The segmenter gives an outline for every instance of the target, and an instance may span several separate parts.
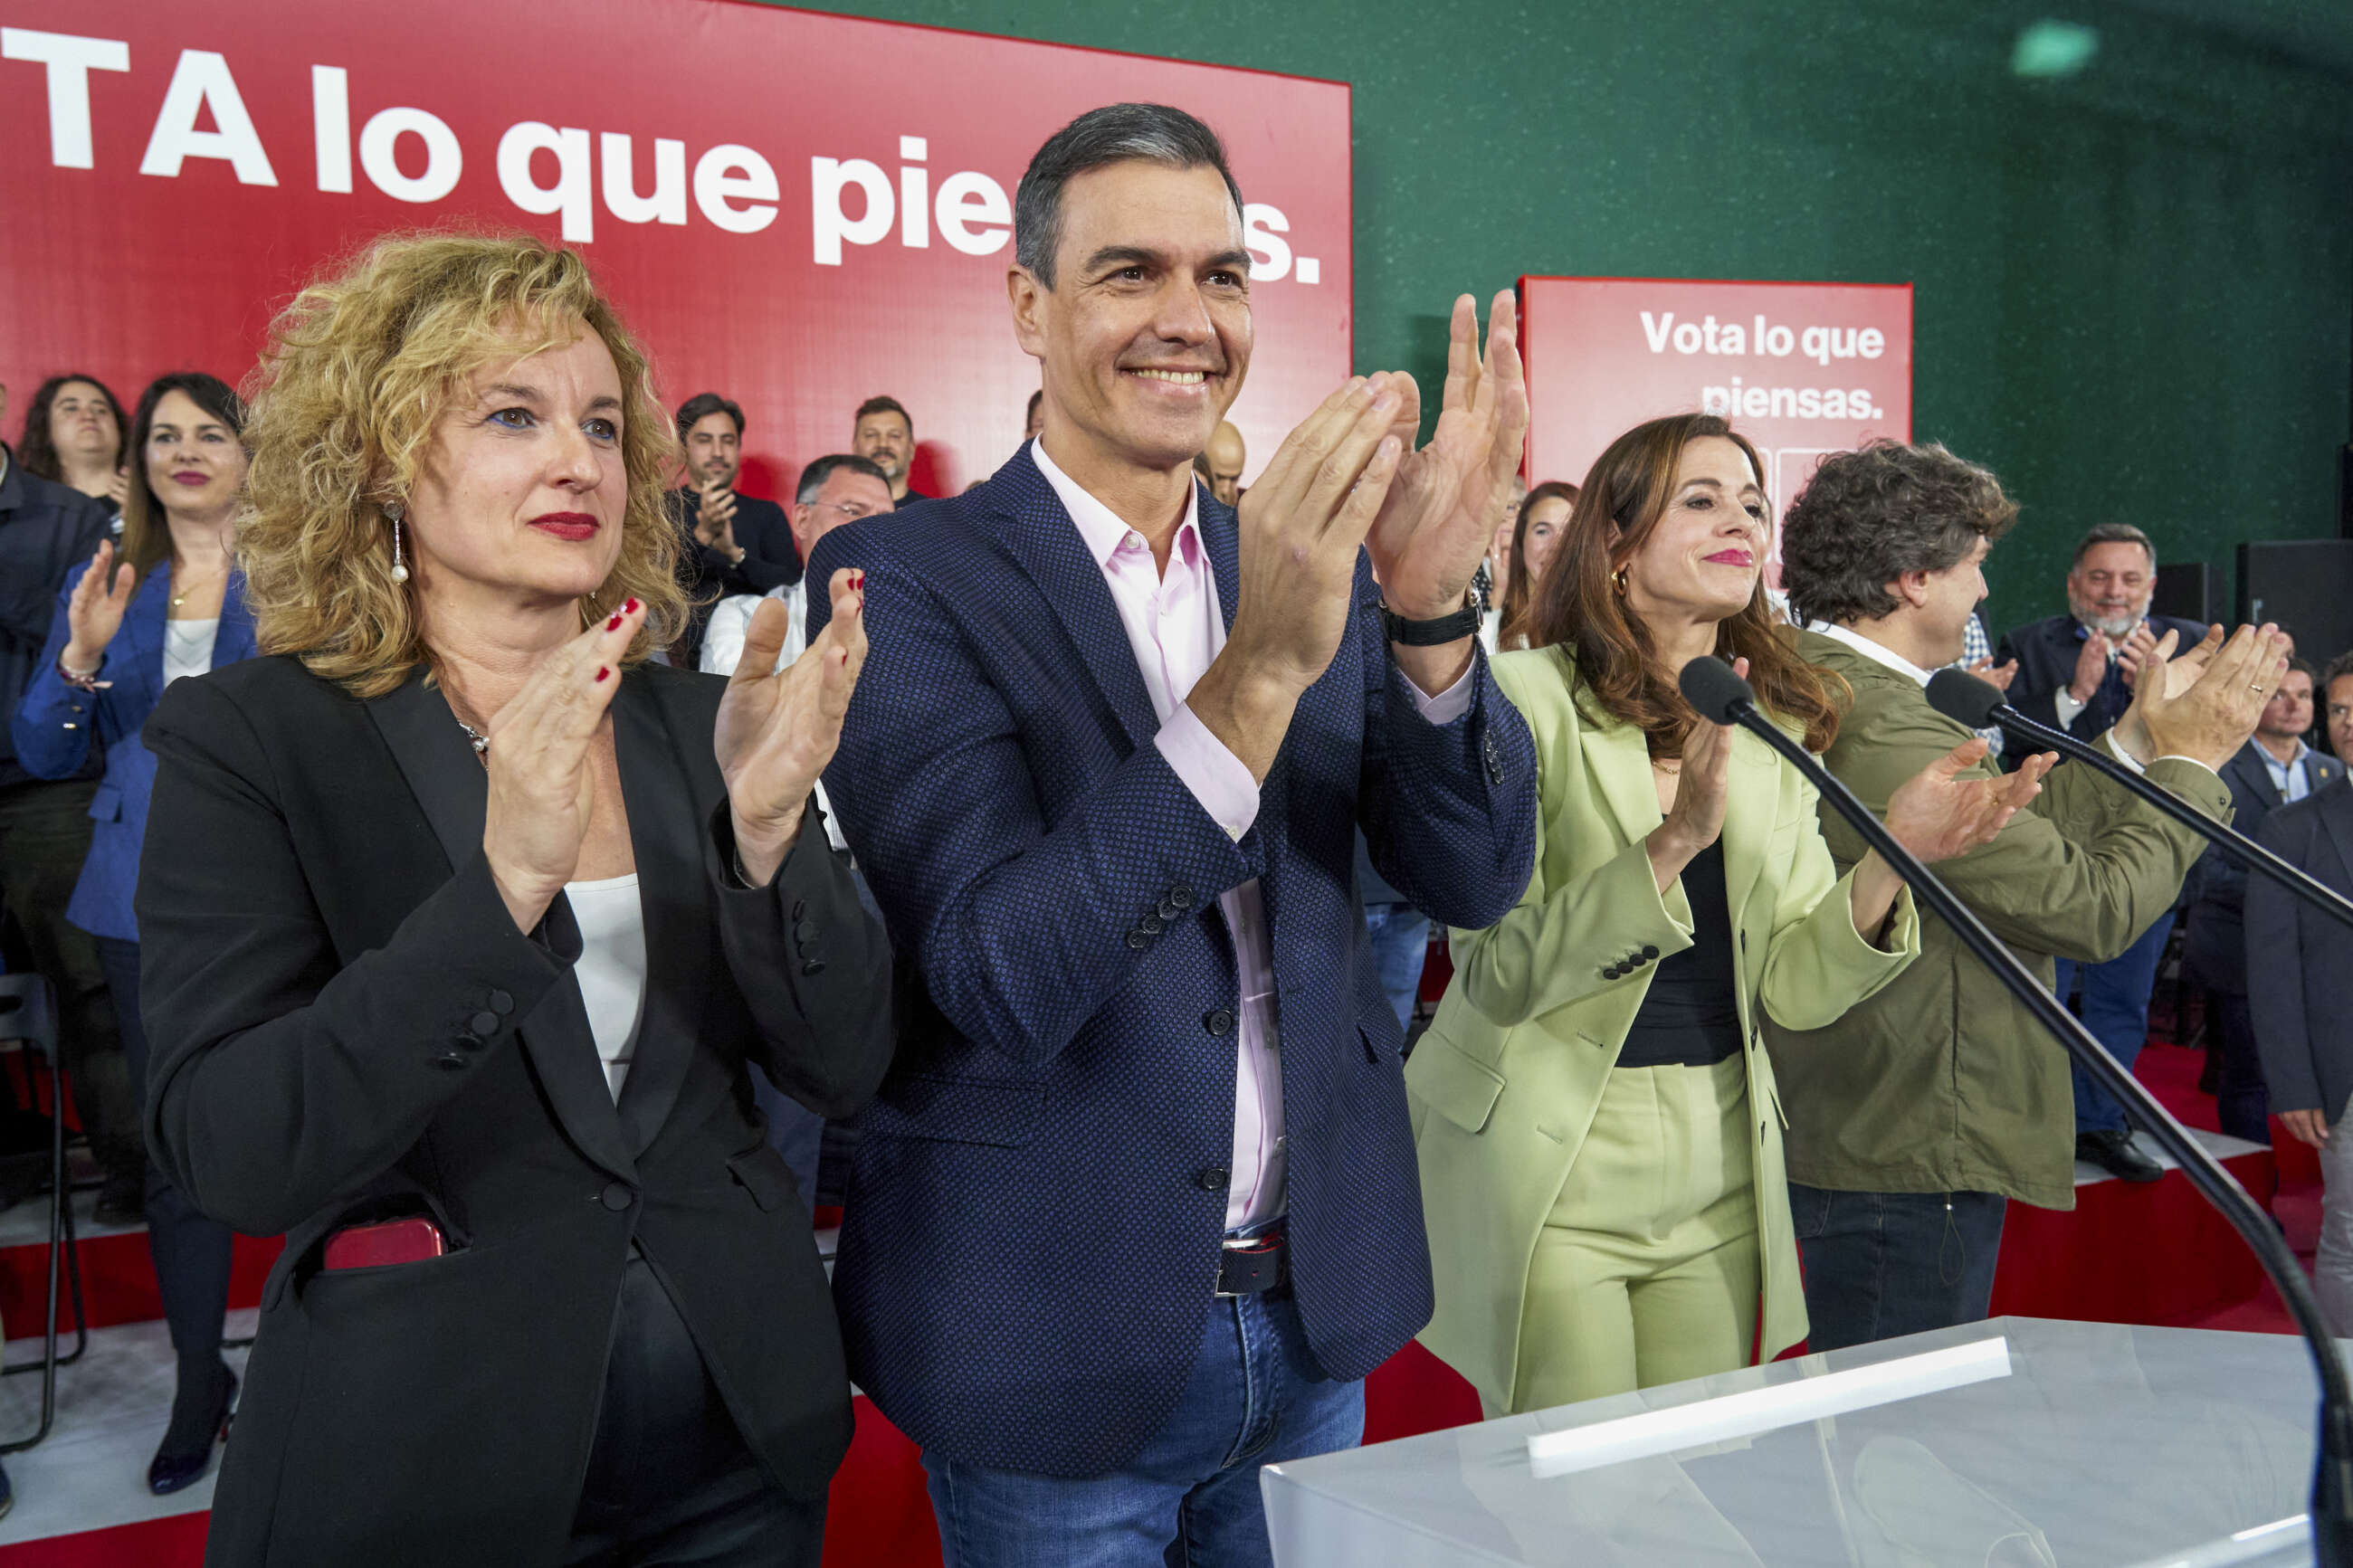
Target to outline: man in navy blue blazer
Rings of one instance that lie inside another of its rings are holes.
[[[2177,635],[2176,652],[2195,647],[2208,632],[2200,623],[2150,614],[2158,568],[2154,543],[2143,531],[2127,523],[2105,523],[2090,528],[2077,547],[2065,586],[2070,613],[2018,627],[2005,637],[1995,657],[1998,662],[2015,660],[2019,668],[2008,689],[2009,701],[2023,715],[2090,742],[2113,726],[2132,704],[2132,681],[2142,659],[2169,630]],[[2104,963],[2081,965],[2063,958],[2057,960],[2055,991],[2067,1001],[2080,974],[2082,994],[2078,1010],[2087,1028],[2128,1068],[2145,1043],[2152,989],[2175,917],[2170,909],[2160,915],[2125,952]],[[2134,1142],[2121,1103],[2078,1067],[2073,1073],[2077,1128],[2077,1157],[2129,1182],[2155,1182],[2164,1168]]]
[[[924,507],[920,528],[881,518],[838,528],[815,549],[811,571],[864,570],[871,651],[827,783],[894,939],[902,995],[897,1060],[861,1127],[835,1284],[854,1378],[922,1448],[950,1566],[1270,1563],[1257,1468],[1360,1440],[1363,1378],[1427,1322],[1432,1289],[1400,1068],[1401,1034],[1367,949],[1352,866],[1359,823],[1380,873],[1417,907],[1456,926],[1491,924],[1524,890],[1533,868],[1535,760],[1526,726],[1491,681],[1468,593],[1527,424],[1510,294],[1497,297],[1482,361],[1472,300],[1456,302],[1444,406],[1430,443],[1417,449],[1420,399],[1404,374],[1354,378],[1293,431],[1234,512],[1194,483],[1191,465],[1243,384],[1253,340],[1241,204],[1215,133],[1179,110],[1128,103],[1084,114],[1041,147],[1019,186],[1008,289],[1016,338],[1043,366],[1045,430],[976,490]]]

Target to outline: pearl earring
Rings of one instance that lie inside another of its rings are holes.
[[[395,584],[405,584],[410,576],[404,559],[402,531],[403,509],[396,501],[385,505],[385,512],[393,528],[395,543],[395,560],[389,574]]]

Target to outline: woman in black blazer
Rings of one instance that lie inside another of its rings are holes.
[[[640,355],[574,256],[534,241],[439,236],[388,239],[281,317],[249,433],[255,456],[238,543],[264,657],[171,687],[144,733],[160,760],[137,900],[153,1053],[148,1133],[160,1163],[203,1209],[248,1233],[285,1233],[215,1503],[210,1563],[816,1563],[828,1484],[850,1436],[849,1390],[826,1281],[793,1181],[753,1108],[747,1062],[822,1115],[846,1114],[887,1066],[889,952],[809,804],[864,654],[860,580],[837,574],[832,626],[792,668],[772,675],[782,615],[754,626],[769,651],[728,682],[644,662],[685,616],[659,489],[670,440]]]

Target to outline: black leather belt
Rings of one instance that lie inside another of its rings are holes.
[[[1283,1231],[1279,1230],[1249,1238],[1229,1237],[1222,1244],[1216,1295],[1220,1298],[1268,1293],[1288,1287],[1287,1248]]]

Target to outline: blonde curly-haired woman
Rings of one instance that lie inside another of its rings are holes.
[[[831,625],[796,665],[775,673],[781,615],[756,619],[747,639],[769,649],[730,682],[646,663],[684,616],[659,489],[670,437],[640,353],[574,254],[533,241],[445,235],[391,238],[299,297],[278,323],[248,433],[253,458],[238,541],[262,658],[172,685],[145,731],[159,763],[137,902],[153,1052],[150,1142],[195,1204],[244,1231],[289,1236],[270,1283],[211,1527],[212,1563],[816,1563],[828,1483],[849,1436],[849,1388],[826,1282],[790,1176],[752,1110],[747,1062],[821,1113],[845,1113],[872,1089],[888,1060],[887,950],[808,805],[865,651],[857,574],[836,574]]]

